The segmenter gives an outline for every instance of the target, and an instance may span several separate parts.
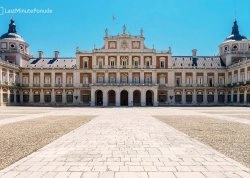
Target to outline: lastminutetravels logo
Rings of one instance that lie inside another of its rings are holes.
[[[53,12],[53,10],[49,8],[6,8],[2,6],[0,6],[0,15],[11,14],[52,14]]]

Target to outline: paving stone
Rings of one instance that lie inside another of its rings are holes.
[[[63,113],[66,115],[95,115],[98,116],[86,124],[63,136],[27,157],[0,171],[0,177],[11,177],[23,174],[28,177],[34,177],[36,178],[44,176],[65,177],[98,177],[103,178],[108,177],[115,178],[130,177],[128,178],[169,177],[208,177],[221,177],[240,176],[241,178],[250,177],[249,169],[205,145],[193,139],[151,116],[154,115],[181,115],[183,111],[175,108],[162,108],[72,108]],[[61,115],[63,110],[60,108],[50,113],[56,115]],[[194,111],[185,111],[185,114],[198,114]],[[26,118],[23,117],[10,122],[15,122]],[[113,113],[120,113],[118,116]],[[37,114],[35,117],[39,118]]]

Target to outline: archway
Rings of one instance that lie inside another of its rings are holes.
[[[97,90],[95,94],[96,96],[95,95],[96,101],[96,106],[102,106],[103,104],[103,92],[101,90]]]
[[[133,93],[133,105],[136,106],[141,106],[141,92],[139,90],[135,90]]]
[[[153,106],[153,92],[150,90],[149,89],[146,93],[146,106]]]
[[[122,90],[124,91],[121,91],[120,98],[120,103],[121,101],[120,105],[123,106],[128,106],[128,92],[126,90]]]
[[[115,106],[116,100],[116,94],[114,90],[110,90],[108,93],[108,105],[111,106]]]

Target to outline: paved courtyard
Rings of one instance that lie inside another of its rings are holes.
[[[221,107],[215,108],[211,107],[169,108],[64,108],[10,107],[0,108],[0,125],[17,122],[28,119],[36,119],[45,115],[92,115],[96,116],[93,120],[60,138],[48,145],[8,167],[0,172],[0,177],[56,177],[60,178],[67,177],[100,178],[180,178],[246,178],[250,177],[250,170],[244,166],[209,147],[193,139],[162,122],[153,117],[157,115],[175,115],[179,117],[185,115],[208,116],[213,118],[246,124],[250,126],[250,109],[239,107]]]

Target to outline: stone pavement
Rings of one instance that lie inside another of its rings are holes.
[[[195,140],[156,119],[152,115],[179,115],[183,114],[179,109],[171,108],[73,108],[64,113],[70,115],[98,115],[95,119],[37,151],[27,157],[22,159],[0,172],[0,177],[45,177],[43,178],[56,177],[61,178],[66,177],[101,178],[202,178],[250,178],[250,170],[237,162],[221,154],[209,147]],[[60,111],[52,113],[60,115]],[[185,111],[186,115],[190,111]]]

